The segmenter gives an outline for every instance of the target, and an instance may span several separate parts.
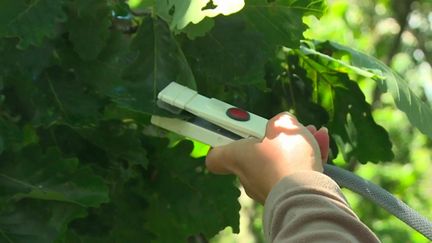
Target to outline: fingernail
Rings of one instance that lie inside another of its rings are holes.
[[[315,126],[311,124],[312,125],[308,125],[305,127],[310,128],[311,128],[315,131],[317,131],[316,127]]]
[[[322,127],[318,130],[321,130],[325,132],[326,133],[328,133],[328,129],[326,127]]]

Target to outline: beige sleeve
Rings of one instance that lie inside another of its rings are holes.
[[[267,242],[293,242],[297,243],[304,242],[366,242],[368,243],[379,242],[379,240],[369,228],[362,223],[348,205],[338,185],[330,178],[322,173],[311,171],[303,171],[284,178],[274,186],[265,203],[264,216],[264,231]]]

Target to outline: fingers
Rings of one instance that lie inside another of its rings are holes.
[[[242,139],[234,142],[227,145],[221,146],[216,147],[211,149],[207,155],[206,160],[206,165],[208,170],[213,173],[218,174],[237,174],[238,169],[238,162],[241,158],[238,157],[245,153],[242,153],[243,150],[246,154],[248,152],[245,150],[250,150],[252,145],[258,140],[250,138],[251,139]]]
[[[313,134],[315,138],[318,143],[321,152],[321,156],[323,164],[325,164],[328,158],[329,150],[329,137],[327,128],[323,127],[314,133]]]
[[[227,154],[227,150],[226,146],[220,146],[218,147],[212,148],[208,153],[206,157],[206,166],[209,171],[216,174],[229,174],[232,172],[231,171],[226,164],[228,160],[232,160],[231,159]]]
[[[327,128],[323,127],[321,128],[317,131],[316,127],[313,125],[309,125],[305,127],[314,135],[314,136],[317,141],[320,148],[322,162],[325,164],[328,158],[329,150],[329,137]]]
[[[309,133],[310,131],[313,135],[317,130],[316,127],[313,125],[309,125],[305,127],[309,130]]]
[[[206,165],[209,171],[216,174],[238,174],[241,167],[240,162],[248,153],[248,151],[253,151],[253,145],[259,142],[257,139],[243,139],[224,146],[216,147],[210,150],[206,158]],[[287,112],[283,112],[274,117],[267,123],[266,136],[268,138],[273,138],[277,136],[281,133],[289,133],[287,134],[299,133],[303,127],[294,116]],[[305,127],[314,137],[319,147],[323,164],[327,161],[329,150],[329,137],[327,129],[323,127],[318,130],[312,125]]]

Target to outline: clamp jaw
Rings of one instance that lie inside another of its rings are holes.
[[[163,107],[169,107],[192,114],[192,118],[185,120],[163,117],[154,115],[151,119],[152,124],[156,125],[179,134],[199,141],[214,147],[227,144],[237,139],[251,137],[262,138],[265,134],[267,119],[261,117],[216,99],[203,96],[199,94],[195,91],[179,84],[172,82],[158,94],[158,102]]]

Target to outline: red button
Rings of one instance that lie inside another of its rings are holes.
[[[227,116],[235,120],[240,121],[247,121],[250,119],[250,115],[248,112],[241,109],[240,108],[232,107],[233,108],[229,108],[226,112]]]

